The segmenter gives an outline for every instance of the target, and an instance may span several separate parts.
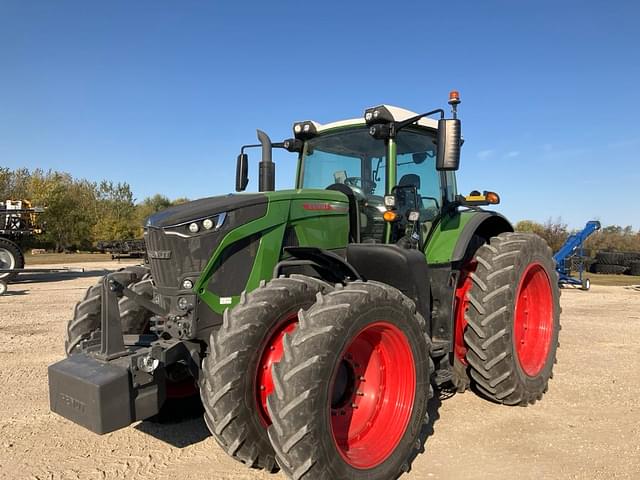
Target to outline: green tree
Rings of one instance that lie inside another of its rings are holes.
[[[122,240],[134,237],[136,220],[134,200],[129,184],[125,183],[114,183],[110,181],[101,181],[96,190],[97,201],[95,207],[95,215],[96,221],[93,230],[93,238],[96,240]]]
[[[44,203],[45,209],[41,219],[46,223],[45,238],[52,243],[56,251],[62,251],[74,246],[78,248],[88,248],[91,243],[91,235],[92,227],[95,222],[94,212],[95,198],[95,185],[86,181],[76,181],[69,175],[55,172],[47,175],[45,186],[38,194],[40,201]]]

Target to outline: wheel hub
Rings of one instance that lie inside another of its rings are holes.
[[[373,468],[385,461],[395,449],[405,433],[412,413],[415,394],[415,365],[410,345],[403,333],[393,323],[379,322],[367,327],[358,334],[347,348],[337,370],[332,390],[331,415],[332,432],[338,449],[344,460],[355,468]]]
[[[283,339],[286,334],[290,334],[297,328],[298,322],[297,312],[286,316],[284,320],[278,322],[277,326],[269,336],[263,348],[261,357],[258,366],[256,382],[256,395],[259,417],[265,428],[272,424],[267,407],[267,398],[274,390],[274,386],[272,374],[272,365],[279,362],[282,358],[283,354]]]
[[[467,365],[466,355],[467,351],[467,347],[464,340],[464,333],[467,326],[467,321],[465,316],[469,306],[469,301],[467,295],[471,289],[473,284],[470,274],[476,270],[477,266],[477,261],[471,261],[463,266],[455,293],[455,337],[454,352],[456,357],[463,365]]]
[[[543,267],[538,263],[530,264],[523,274],[517,290],[514,318],[514,341],[516,354],[521,368],[527,375],[532,377],[538,375],[545,366],[550,349],[553,329],[553,299],[550,281]]]

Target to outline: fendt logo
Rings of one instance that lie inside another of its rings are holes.
[[[63,404],[72,409],[78,412],[84,416],[86,409],[86,404],[77,399],[74,398],[64,393],[60,393],[59,396]]]
[[[171,253],[173,253],[169,250],[149,250],[148,253],[149,258],[156,259],[170,259],[171,257]]]

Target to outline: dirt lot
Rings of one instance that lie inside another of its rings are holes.
[[[543,401],[527,409],[493,405],[469,393],[433,402],[433,432],[426,441],[426,452],[417,458],[407,479],[541,479],[585,479],[640,478],[640,292],[614,286],[594,286],[592,291],[563,290],[561,346],[555,376]],[[101,438],[49,412],[46,366],[62,358],[64,327],[75,302],[106,268],[118,267],[114,262],[86,264],[86,273],[10,285],[10,293],[0,298],[0,479],[102,479],[106,478],[193,479],[285,479],[248,470],[227,458],[198,419],[175,425],[158,425],[145,422]]]

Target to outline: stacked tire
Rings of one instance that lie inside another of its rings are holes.
[[[595,262],[591,268],[592,273],[609,274],[623,274],[640,275],[640,253],[636,252],[600,252],[596,255]]]

